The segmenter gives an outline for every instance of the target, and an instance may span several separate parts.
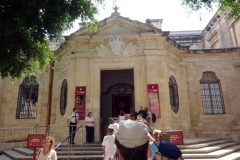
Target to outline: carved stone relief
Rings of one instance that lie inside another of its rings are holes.
[[[115,36],[115,37],[108,39],[101,43],[95,44],[93,48],[93,55],[103,57],[125,57],[129,56],[138,55],[142,53],[141,48],[140,50],[138,44],[137,40],[129,40],[119,37]]]

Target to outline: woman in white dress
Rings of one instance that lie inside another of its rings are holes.
[[[57,156],[56,151],[52,148],[54,148],[54,141],[52,137],[48,136],[49,137],[45,137],[42,142],[42,146],[43,148],[39,150],[39,151],[36,158],[38,160],[57,160]]]

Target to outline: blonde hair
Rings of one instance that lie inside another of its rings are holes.
[[[165,131],[160,133],[158,138],[159,138],[160,141],[164,140],[168,142],[171,142],[170,135],[166,132]]]
[[[159,135],[161,134],[161,130],[154,129],[153,134],[153,138],[156,139],[154,140],[159,139]]]
[[[47,140],[51,143],[50,148],[53,149],[54,147],[54,139],[52,137],[48,136],[44,138],[43,141],[46,140]]]
[[[126,114],[125,117],[131,117],[131,115],[130,114]]]

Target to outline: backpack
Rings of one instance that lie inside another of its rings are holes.
[[[155,123],[156,121],[156,116],[153,112],[152,114],[152,122]]]

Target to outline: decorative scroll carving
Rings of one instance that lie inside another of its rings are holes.
[[[122,55],[125,56],[131,55],[135,53],[137,49],[137,41],[135,40],[133,41],[132,41],[127,44],[126,45],[123,50]]]
[[[111,52],[110,52],[109,48],[102,44],[98,44],[97,46],[96,44],[96,49],[99,56],[102,57],[111,56]]]
[[[132,56],[136,54],[139,54],[138,48],[138,44],[136,40],[127,41],[124,39],[119,37],[116,37],[109,39],[106,41],[105,42],[107,43],[100,43],[94,46],[95,50],[96,51],[98,56],[103,57],[107,57],[124,56]]]

